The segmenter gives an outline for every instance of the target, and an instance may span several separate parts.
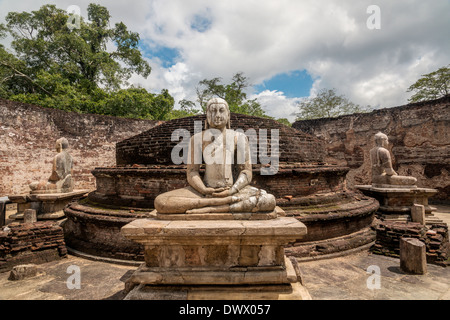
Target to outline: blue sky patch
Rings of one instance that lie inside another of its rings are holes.
[[[314,81],[305,69],[301,71],[294,71],[292,72],[279,74],[266,81],[259,85],[255,85],[255,90],[259,93],[265,90],[275,91],[282,91],[286,97],[290,98],[310,96],[309,95]]]
[[[207,9],[205,14],[198,14],[194,15],[190,25],[191,29],[195,30],[202,33],[210,29],[210,28],[212,24],[212,20],[210,16],[210,11],[211,10]]]
[[[180,57],[180,53],[178,49],[157,45],[141,45],[141,49],[145,57],[150,58],[156,58],[154,57],[160,58],[162,67],[166,68],[170,68],[172,66],[176,64]]]

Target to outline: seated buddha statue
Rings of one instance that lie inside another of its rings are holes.
[[[214,98],[207,102],[205,130],[192,136],[189,143],[187,167],[187,179],[189,186],[164,193],[156,197],[154,204],[157,211],[163,214],[189,214],[212,213],[239,213],[272,212],[276,205],[275,197],[263,190],[250,186],[252,179],[252,168],[249,143],[245,134],[230,129],[230,112],[228,104],[224,99]],[[204,176],[200,176],[200,167],[204,163]]]
[[[372,185],[375,187],[384,187],[384,188],[405,186],[408,187],[414,187],[417,181],[416,177],[404,176],[399,175],[393,170],[391,156],[389,151],[387,148],[389,143],[387,135],[380,132],[375,135],[375,147],[370,150],[370,155],[372,170]]]
[[[74,188],[74,183],[72,178],[73,164],[72,156],[68,152],[69,145],[67,138],[61,138],[56,141],[56,147],[57,155],[53,159],[52,172],[47,181],[34,182],[29,185],[32,194],[62,193],[72,192]]]

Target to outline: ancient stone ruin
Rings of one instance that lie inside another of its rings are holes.
[[[9,217],[12,219],[21,220],[26,209],[31,209],[36,211],[38,220],[47,220],[60,219],[65,217],[63,210],[66,205],[72,201],[81,197],[90,191],[86,189],[78,190],[74,190],[74,180],[72,176],[73,170],[73,159],[68,150],[69,144],[66,138],[61,138],[56,141],[56,154],[52,161],[52,169],[50,177],[46,180],[36,182],[32,182],[29,186],[30,190],[29,194],[9,195],[8,197],[10,201],[17,204],[17,213]]]
[[[375,228],[377,232],[377,239],[372,252],[402,257],[401,248],[402,239],[410,236],[417,241],[423,240],[423,256],[430,262],[443,263],[447,258],[449,249],[448,240],[448,227],[443,221],[436,218],[433,213],[436,209],[428,204],[428,199],[437,193],[437,189],[421,188],[416,185],[417,180],[415,177],[398,175],[393,168],[391,155],[388,149],[389,143],[388,136],[380,132],[374,136],[375,147],[370,150],[370,162],[372,170],[372,184],[355,186],[365,194],[378,200],[380,204],[377,214],[378,219]],[[409,248],[406,244],[404,248]]]
[[[130,135],[133,125],[127,122],[115,147],[115,161],[102,159],[94,170],[82,168],[85,180],[95,184],[93,191],[74,189],[73,160],[68,152],[66,140],[57,140],[57,154],[53,156],[50,178],[25,185],[30,191],[5,198],[17,204],[17,213],[9,217],[15,221],[0,230],[0,272],[11,270],[14,266],[36,264],[66,257],[68,253],[107,261],[140,266],[126,283],[127,299],[146,299],[263,298],[308,299],[308,294],[302,288],[298,262],[326,258],[362,250],[400,258],[404,269],[419,274],[426,272],[426,262],[446,265],[450,248],[448,226],[433,215],[434,208],[428,203],[430,197],[446,198],[447,187],[432,188],[415,170],[416,162],[407,169],[401,166],[412,161],[414,150],[429,147],[428,141],[410,150],[406,145],[413,138],[402,130],[422,124],[428,113],[418,117],[417,105],[411,105],[413,119],[405,119],[403,106],[394,110],[388,116],[381,111],[374,112],[374,117],[383,116],[386,121],[373,121],[379,127],[369,138],[366,129],[357,128],[357,118],[351,121],[355,129],[345,130],[345,138],[334,134],[323,119],[316,120],[329,131],[327,136],[297,125],[301,130],[284,126],[274,120],[231,113],[225,128],[234,134],[223,133],[224,141],[234,141],[237,151],[242,137],[247,141],[241,155],[250,162],[239,162],[239,151],[233,161],[236,166],[209,171],[207,163],[189,166],[190,146],[198,143],[194,137],[216,126],[205,114],[157,124],[141,124],[138,135]],[[226,160],[228,146],[213,133],[200,148],[209,148],[212,158],[223,153]],[[194,188],[192,182],[197,175],[206,178],[214,192],[198,197],[202,190]],[[446,112],[436,112],[436,131],[441,132]],[[430,102],[431,109],[442,110],[442,105],[450,101],[446,98]],[[376,145],[373,137],[386,122],[390,130],[388,135],[378,135]],[[446,159],[441,162],[439,180],[446,175]],[[445,155],[448,147],[440,141],[439,156]],[[357,134],[364,134],[370,142],[358,143]],[[78,150],[95,160],[100,155]],[[401,249],[406,238],[412,248]],[[430,164],[425,164],[424,173],[432,171]],[[366,176],[369,171],[376,178],[367,181]],[[339,123],[348,125],[344,116]],[[0,170],[5,160],[0,156]],[[434,155],[437,151],[420,151]],[[1,200],[2,210],[8,203]],[[401,150],[400,158],[393,151]],[[403,120],[396,123],[390,117]],[[214,186],[216,179],[223,181]]]
[[[145,246],[145,263],[129,278],[127,288],[129,292],[125,299],[165,299],[172,294],[172,299],[192,299],[213,298],[222,300],[245,296],[249,299],[264,299],[271,298],[306,299],[299,280],[300,276],[284,253],[284,246],[301,238],[308,232],[305,225],[294,218],[284,217],[284,212],[276,206],[275,196],[263,190],[250,185],[252,180],[252,164],[248,139],[243,133],[230,129],[230,112],[226,100],[215,98],[207,104],[205,130],[197,133],[189,139],[186,175],[188,186],[159,194],[154,201],[156,219],[138,219],[124,226],[121,231],[125,237]],[[201,176],[199,167],[205,167]],[[233,161],[235,154],[238,161]]]
[[[349,168],[324,162],[327,154],[323,141],[305,133],[283,125],[273,120],[245,115],[231,114],[231,129],[241,129],[249,138],[250,147],[257,160],[253,162],[251,185],[275,196],[277,206],[284,210],[287,217],[293,217],[307,226],[308,232],[303,238],[287,246],[286,253],[302,260],[370,245],[375,239],[375,233],[370,227],[379,204],[376,200],[346,186],[346,175]],[[135,219],[152,217],[155,198],[162,193],[188,186],[186,179],[186,164],[174,164],[171,159],[172,153],[183,140],[178,135],[172,140],[172,133],[185,129],[192,137],[200,124],[200,131],[205,129],[205,115],[191,117],[169,121],[116,144],[116,167],[99,167],[92,171],[96,179],[96,190],[85,199],[71,204],[64,210],[68,219],[65,225],[66,240],[70,249],[111,259],[144,261],[144,247],[124,238],[120,232],[121,228]],[[270,161],[272,141],[275,137],[279,142],[279,158]],[[264,169],[269,170],[276,161],[277,165],[276,175],[264,175]],[[266,156],[266,163],[262,165],[259,158],[261,154]]]

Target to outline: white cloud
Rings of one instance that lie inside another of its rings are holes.
[[[287,118],[290,122],[294,122],[296,117],[295,114],[299,111],[297,105],[302,98],[287,98],[282,91],[275,91],[265,90],[258,94],[254,94],[250,96],[250,99],[256,99],[260,103],[262,108],[266,111],[267,115],[277,118]]]
[[[370,15],[366,11],[368,6],[374,4],[371,0],[318,1],[310,0],[251,0],[208,1],[204,0],[155,0],[151,1],[139,0],[127,2],[111,0],[107,1],[96,1],[109,9],[114,21],[123,21],[130,29],[139,33],[144,43],[154,43],[179,50],[181,58],[172,66],[165,69],[156,57],[150,59],[153,71],[147,80],[135,76],[131,79],[154,92],[166,87],[177,100],[184,98],[195,100],[195,87],[199,81],[205,78],[221,77],[228,82],[236,72],[244,72],[253,84],[259,84],[280,73],[306,69],[315,80],[311,94],[322,88],[334,88],[357,104],[387,107],[406,104],[408,96],[406,89],[421,76],[449,63],[450,43],[447,38],[450,27],[450,5],[448,1],[392,0],[378,0],[376,4],[381,8],[381,30],[369,30],[365,24]],[[281,91],[265,91],[256,96],[261,104],[266,106],[269,115],[292,118],[291,113],[295,99],[287,99]],[[0,12],[34,10],[47,1],[24,0],[10,1],[0,1]],[[82,0],[77,3],[85,14],[89,0]],[[204,29],[192,28],[200,19],[207,24]],[[57,6],[67,8],[73,1],[58,1]]]

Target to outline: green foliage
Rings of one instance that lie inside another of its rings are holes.
[[[38,11],[17,13],[12,11],[6,15],[6,25],[0,23],[0,38],[10,34],[13,39],[11,44],[14,54],[0,46],[0,97],[23,102],[70,111],[146,119],[156,119],[167,120],[175,102],[166,89],[159,94],[152,94],[141,88],[123,88],[133,73],[147,77],[151,71],[149,64],[144,60],[138,47],[140,38],[137,33],[132,32],[121,22],[110,28],[110,14],[106,8],[96,4],[89,4],[88,9],[88,23],[80,17],[79,28],[68,28],[69,17],[67,13],[53,5],[44,5]],[[107,51],[111,43],[115,45],[112,51]]]
[[[181,118],[197,115],[201,113],[201,110],[197,109],[194,102],[184,99],[180,101],[179,100],[180,108],[181,109],[172,109],[170,113],[168,115],[168,120],[176,119]]]
[[[208,100],[214,97],[218,97],[226,100],[229,105],[231,112],[236,113],[252,115],[262,117],[267,117],[267,116],[259,103],[255,99],[251,100],[248,100],[245,90],[249,85],[248,80],[242,73],[237,73],[233,76],[231,84],[221,84],[221,78],[205,79],[201,81],[197,87],[197,93],[198,101],[202,109],[205,110]]]
[[[248,79],[241,73],[237,73],[233,76],[231,84],[221,84],[221,78],[205,79],[199,82],[197,89],[197,100],[200,105],[201,110],[197,109],[194,102],[187,100],[183,100],[178,103],[182,106],[179,110],[172,110],[170,117],[170,119],[174,119],[196,115],[205,112],[207,103],[211,98],[218,97],[226,100],[229,105],[231,112],[250,115],[267,118],[274,119],[266,114],[256,99],[249,100],[244,90],[249,86]],[[286,126],[293,126],[287,119],[283,118],[284,119],[275,119]]]
[[[316,97],[311,98],[301,101],[298,105],[300,112],[296,114],[297,116],[297,120],[304,120],[322,118],[329,118],[336,117],[347,114],[367,112],[370,108],[370,106],[362,107],[348,100],[345,96],[336,94],[335,89],[322,89]]]
[[[292,126],[292,122],[291,124],[290,121],[286,118],[280,118],[275,120],[283,124],[284,125],[291,127]]]
[[[173,104],[173,98],[167,95],[167,91],[163,91],[160,95],[155,95],[148,93],[144,88],[131,88],[129,89],[124,89],[111,93],[102,103],[106,114],[114,116],[122,117],[146,119],[154,119],[165,120],[165,115],[170,111]]]
[[[6,15],[6,28],[13,38],[12,47],[15,51],[18,58],[23,61],[30,69],[30,77],[36,76],[39,71],[46,71],[53,74],[59,73],[73,84],[83,84],[88,90],[102,85],[108,89],[119,89],[129,78],[133,71],[146,77],[150,74],[151,69],[147,62],[143,59],[138,48],[139,34],[128,31],[126,26],[121,22],[116,24],[114,28],[109,28],[110,15],[107,9],[95,4],[89,4],[88,9],[88,19],[92,22],[88,23],[80,17],[80,27],[70,30],[67,24],[69,17],[65,11],[53,5],[44,5],[38,11],[17,13],[12,11]],[[111,52],[106,51],[107,45],[112,42],[115,46],[115,50]]]
[[[423,75],[421,78],[408,88],[407,92],[415,91],[415,93],[407,100],[412,103],[417,102],[437,99],[449,94],[450,94],[450,65],[448,65],[428,74]]]

